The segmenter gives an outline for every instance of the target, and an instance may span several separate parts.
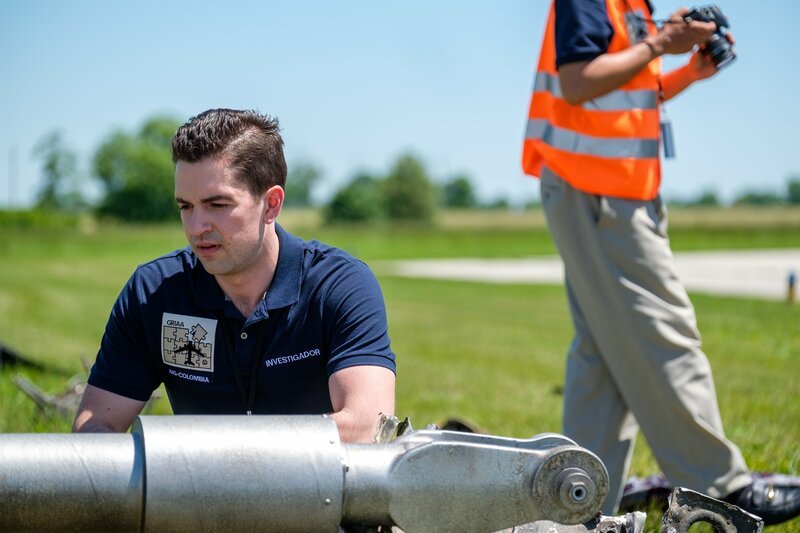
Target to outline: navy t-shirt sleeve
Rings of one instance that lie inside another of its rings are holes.
[[[130,398],[141,401],[148,400],[153,390],[158,387],[161,381],[157,371],[148,357],[149,352],[145,343],[146,337],[142,320],[141,306],[146,296],[140,278],[140,270],[136,271],[120,293],[112,309],[101,343],[96,361],[91,370],[88,383],[99,388]]]
[[[589,61],[607,52],[611,40],[613,36],[613,28],[608,18],[606,0],[555,0],[555,29],[556,51],[556,66],[579,61]]]
[[[381,290],[374,275],[365,264],[357,260],[350,260],[339,276],[335,277],[327,291],[324,305],[326,312],[330,354],[327,366],[328,377],[340,369],[353,366],[366,365],[381,366],[396,372],[395,357],[391,350],[385,306]]]

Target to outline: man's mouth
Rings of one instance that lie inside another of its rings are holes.
[[[200,256],[210,256],[217,252],[221,248],[219,244],[205,243],[199,243],[194,245],[194,249],[196,253]]]

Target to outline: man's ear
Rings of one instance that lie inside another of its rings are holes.
[[[264,212],[264,223],[269,224],[273,223],[279,214],[283,204],[285,194],[283,189],[280,185],[275,185],[267,190],[265,194],[267,207]]]

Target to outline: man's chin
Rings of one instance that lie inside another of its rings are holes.
[[[214,260],[209,258],[198,257],[205,270],[210,274],[215,275],[219,275],[227,273],[227,270],[224,265],[219,261]]]

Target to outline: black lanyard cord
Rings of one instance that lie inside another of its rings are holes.
[[[266,339],[264,326],[259,327],[257,336],[255,353],[252,358],[252,364],[249,385],[245,390],[244,381],[235,351],[235,344],[233,338],[234,333],[225,316],[221,314],[220,319],[223,330],[223,336],[225,340],[227,356],[232,369],[241,398],[243,406],[247,415],[251,415],[255,404],[256,393],[258,377],[258,373],[263,356],[264,343]]]
[[[652,9],[649,17],[643,17],[635,12],[630,4],[629,0],[623,0],[626,6],[628,11],[631,15],[633,17],[640,21],[642,21],[655,26],[667,24],[685,24],[688,22],[684,20],[656,19],[652,18]]]

